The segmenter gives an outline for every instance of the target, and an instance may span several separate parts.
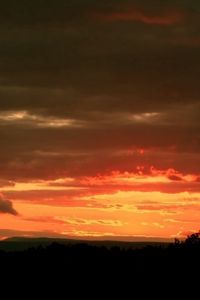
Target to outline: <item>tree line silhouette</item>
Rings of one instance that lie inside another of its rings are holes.
[[[120,243],[116,246],[97,245],[84,242],[80,243],[64,244],[57,242],[57,241],[45,246],[41,245],[21,251],[0,251],[0,277],[8,286],[12,282],[18,283],[18,287],[29,287],[29,293],[37,290],[37,298],[39,289],[43,289],[45,296],[47,292],[50,296],[53,289],[57,300],[59,291],[63,293],[69,293],[69,289],[72,289],[70,293],[83,292],[85,297],[92,288],[97,289],[92,298],[102,291],[104,299],[107,287],[113,293],[121,287],[124,294],[126,290],[133,289],[148,294],[150,290],[158,293],[161,286],[165,294],[167,290],[178,289],[183,289],[190,286],[192,292],[195,286],[198,286],[200,265],[200,232],[189,235],[185,241],[175,240],[175,242],[168,245],[162,244],[154,245],[149,245],[142,248],[124,247]],[[163,299],[163,291],[158,299]],[[11,291],[9,286],[7,292]]]
[[[56,242],[46,246],[41,245],[22,251],[12,251],[8,252],[0,250],[0,259],[1,269],[3,265],[11,267],[20,268],[24,267],[35,268],[39,267],[45,270],[49,268],[54,269],[63,269],[67,267],[68,270],[85,269],[85,270],[100,269],[107,268],[105,269],[113,271],[120,269],[132,268],[131,267],[139,273],[143,273],[156,268],[158,269],[168,269],[171,265],[175,265],[180,269],[194,267],[194,265],[199,266],[200,258],[200,232],[189,235],[186,240],[182,241],[175,239],[175,242],[166,246],[160,244],[159,246],[151,245],[146,246],[140,249],[124,248],[121,245],[110,247],[87,244],[86,242],[68,245]]]

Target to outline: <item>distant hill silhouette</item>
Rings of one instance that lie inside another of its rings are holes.
[[[104,246],[108,248],[115,247],[119,247],[123,249],[139,249],[143,248],[147,246],[160,246],[165,247],[171,244],[168,242],[160,242],[152,241],[154,242],[146,241],[129,242],[125,241],[114,241],[104,240],[100,241],[96,240],[97,241],[91,240],[84,240],[68,239],[52,238],[48,238],[44,237],[38,238],[15,237],[14,237],[3,240],[3,241],[0,242],[0,250],[9,251],[21,251],[26,250],[32,247],[37,247],[41,246],[45,247],[53,243],[58,243],[66,246],[82,244],[84,243],[85,244],[93,246]]]

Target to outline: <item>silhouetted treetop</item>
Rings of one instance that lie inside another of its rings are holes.
[[[185,242],[185,244],[190,245],[200,245],[200,230],[199,232],[192,234],[188,236]]]

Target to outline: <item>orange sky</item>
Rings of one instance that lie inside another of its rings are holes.
[[[146,173],[143,167],[138,167],[135,173],[114,171],[106,175],[98,175],[94,177],[68,178],[60,178],[53,180],[47,180],[23,182],[16,183],[11,186],[6,186],[2,188],[3,195],[7,199],[13,199],[14,204],[14,208],[18,213],[18,215],[7,214],[1,215],[0,222],[3,237],[3,230],[14,230],[20,234],[25,235],[38,235],[69,237],[96,237],[109,236],[113,238],[118,237],[145,237],[166,238],[183,237],[190,232],[195,231],[200,225],[199,216],[200,206],[199,199],[200,195],[199,176],[192,174],[183,175],[173,169],[163,170],[158,170],[152,167]]]

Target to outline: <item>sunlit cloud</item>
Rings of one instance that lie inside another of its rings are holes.
[[[64,217],[60,216],[62,217],[55,217],[55,220],[58,220],[63,222],[66,223],[73,225],[94,225],[107,226],[116,227],[123,226],[123,223],[121,221],[117,220],[96,220],[84,219],[80,219]]]
[[[134,121],[140,123],[153,123],[160,120],[161,116],[161,114],[156,112],[152,112],[150,113],[146,113],[134,114],[129,117],[130,119],[130,121]]]
[[[52,182],[50,181],[43,181],[23,182],[19,182],[14,184],[13,186],[3,187],[0,189],[3,191],[23,192],[30,191],[47,191],[45,190],[52,191],[58,191],[62,189],[59,186],[62,185],[62,188],[63,191],[72,190],[84,189],[84,187],[79,187],[71,185],[70,184],[74,181],[70,179],[65,179],[65,181],[59,179],[54,181],[54,185],[50,183]],[[65,182],[65,186],[64,187],[63,182]],[[68,182],[68,186],[67,184]]]
[[[132,186],[132,188],[136,187],[140,184],[149,185],[149,187],[154,184],[168,184],[181,183],[186,184],[194,183],[198,183],[199,175],[193,174],[187,174],[185,175],[173,169],[161,170],[155,169],[157,168],[151,167],[148,171],[142,166],[138,166],[136,172],[125,172],[123,173],[118,171],[114,171],[110,174],[106,175],[99,175],[95,177],[87,177],[82,179],[81,182],[84,185],[95,186],[108,185],[112,186],[116,185],[120,190],[124,185],[128,186]]]
[[[93,231],[91,230],[74,230],[70,231],[64,231],[63,230],[62,235],[66,237],[69,236],[70,236],[78,238],[92,238],[103,237],[101,238],[108,237],[113,237],[117,235],[110,232]]]
[[[25,111],[12,111],[14,112],[10,111],[12,112],[8,112],[2,113],[0,115],[0,120],[6,121],[10,122],[8,121],[18,121],[23,120],[28,118],[31,119],[35,119],[35,117],[30,115]]]
[[[73,119],[65,118],[59,118],[48,116],[44,116],[31,113],[27,111],[8,111],[6,112],[0,113],[0,122],[4,125],[15,125],[27,125],[35,127],[44,128],[52,128],[73,127],[79,127],[83,125],[79,122]]]

